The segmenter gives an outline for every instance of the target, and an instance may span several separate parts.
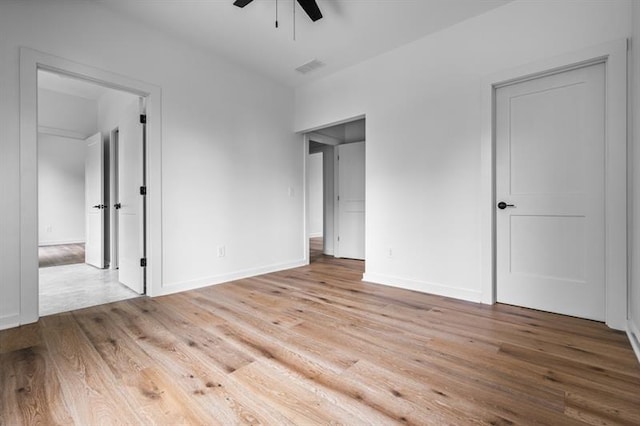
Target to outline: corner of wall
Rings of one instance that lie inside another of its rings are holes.
[[[632,36],[631,40],[629,78],[629,135],[629,159],[628,163],[629,169],[629,239],[629,273],[628,277],[629,287],[629,307],[628,332],[630,341],[640,362],[640,220],[637,219],[640,212],[640,84],[640,2],[632,2]]]

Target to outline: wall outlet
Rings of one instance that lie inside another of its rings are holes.
[[[46,228],[46,232],[51,233],[52,231],[52,225],[48,225]]]
[[[393,256],[393,250],[392,248],[388,248],[387,255],[388,258],[392,258]]]
[[[217,247],[217,257],[220,258],[225,257],[226,253],[226,249],[224,245]]]

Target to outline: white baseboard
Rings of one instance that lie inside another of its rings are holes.
[[[214,276],[206,277],[194,280],[169,283],[163,283],[162,287],[157,294],[152,294],[153,297],[158,296],[171,294],[186,291],[246,278],[248,278],[270,273],[304,266],[308,265],[308,259],[302,259],[297,261],[271,265],[256,268],[252,268]]]
[[[0,330],[2,330],[17,327],[20,325],[20,318],[19,314],[11,314],[13,315],[9,315],[1,317],[0,318]]]
[[[630,318],[627,326],[627,334],[633,349],[640,363],[640,330]]]
[[[481,303],[482,294],[481,291],[457,288],[441,284],[389,276],[378,274],[365,273],[363,276],[363,281],[411,290],[458,299],[474,302]]]
[[[69,244],[83,244],[86,242],[83,240],[57,240],[55,241],[42,241],[37,245],[41,247],[46,246],[62,245]]]
[[[323,237],[323,232],[319,232],[317,233],[311,233],[309,234],[309,238],[314,238]]]

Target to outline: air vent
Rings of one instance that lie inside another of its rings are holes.
[[[314,59],[296,68],[296,71],[300,72],[302,74],[306,74],[324,66],[324,63],[316,59]]]

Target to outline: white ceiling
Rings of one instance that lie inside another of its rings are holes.
[[[348,143],[364,141],[366,138],[366,123],[364,118],[320,129],[313,132],[314,133],[325,135],[338,140],[342,143]]]
[[[38,89],[45,89],[91,100],[98,100],[104,94],[110,90],[112,90],[94,83],[64,75],[44,70],[38,70]]]
[[[255,0],[243,9],[233,6],[233,0],[92,0],[98,4],[180,38],[190,43],[253,69],[292,87],[317,79],[505,4],[512,0],[316,0],[324,17],[313,24],[296,2],[295,11],[296,41],[293,40],[293,0],[278,0],[279,28],[275,29],[276,0]],[[294,69],[313,59],[323,62],[325,66],[304,76]]]

